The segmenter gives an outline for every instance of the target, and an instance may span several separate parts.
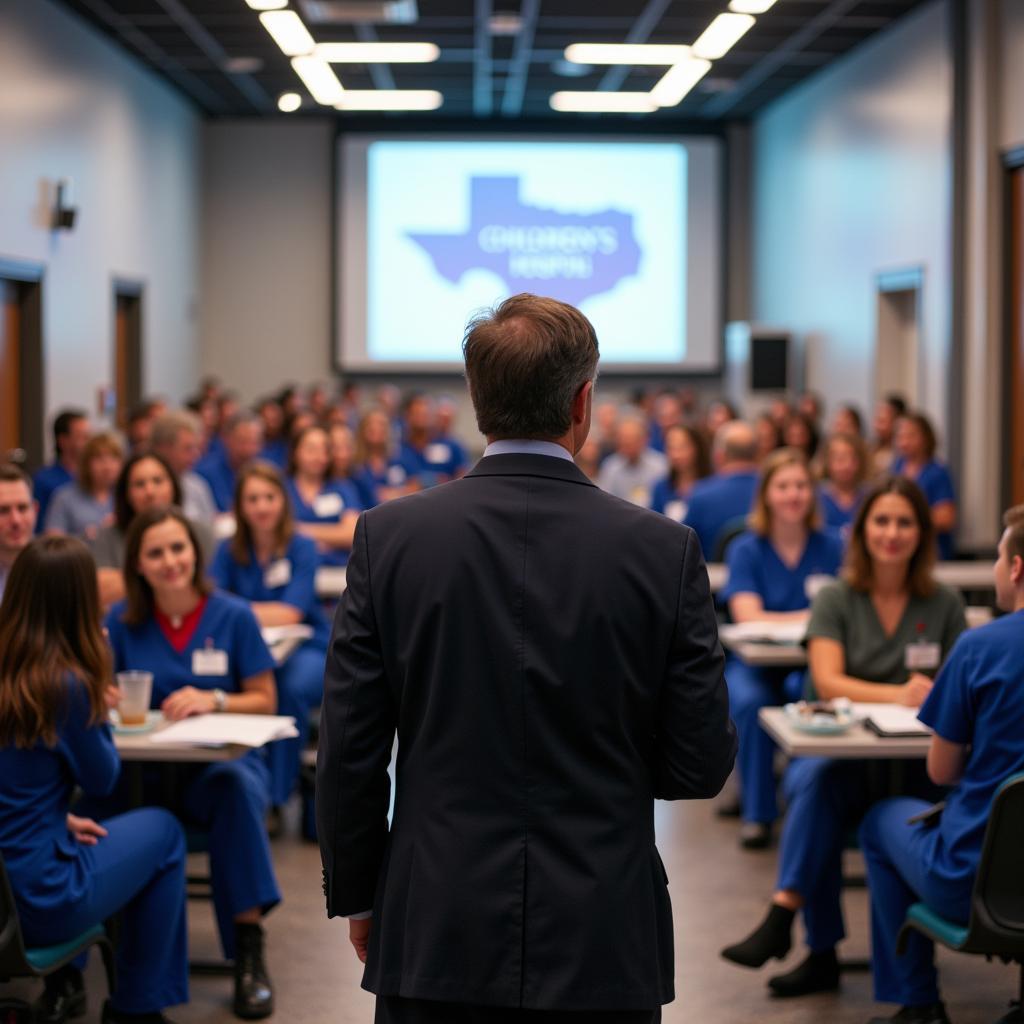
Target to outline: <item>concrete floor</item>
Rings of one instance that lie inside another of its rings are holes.
[[[761,971],[744,970],[719,959],[718,949],[744,936],[760,918],[772,886],[776,852],[743,852],[736,844],[736,824],[716,818],[709,803],[658,804],[657,823],[659,846],[669,874],[676,924],[677,1000],[664,1010],[664,1024],[721,1023],[757,1020],[762,1024],[861,1024],[878,1011],[892,1012],[892,1007],[877,1007],[872,1000],[869,973],[845,974],[841,994],[786,1001],[768,999],[765,983],[768,975],[796,963],[804,954],[798,945],[782,967],[775,962]],[[318,849],[295,837],[297,808],[291,808],[291,834],[273,844],[284,901],[268,919],[269,964],[277,995],[276,1021],[301,1024],[372,1024],[374,997],[360,989],[361,968],[348,944],[346,923],[326,920],[322,898]],[[1017,984],[1014,968],[939,951],[944,996],[954,1024],[989,1024],[1003,1014]],[[191,1004],[171,1009],[169,1016],[179,1024],[230,1024],[236,1020],[230,1012],[230,978],[197,977],[192,980]],[[848,939],[840,949],[847,958],[868,956],[867,893],[851,889],[846,898]],[[209,906],[190,904],[191,955],[213,957],[219,953]],[[97,1023],[105,986],[98,958],[93,956],[88,975],[91,1006],[83,1024]],[[35,989],[21,984],[0,987],[0,993],[32,998]],[[849,870],[859,870],[855,854]]]

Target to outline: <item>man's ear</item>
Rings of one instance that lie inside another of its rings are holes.
[[[1019,586],[1024,576],[1024,559],[1018,555],[1012,558],[1010,566],[1010,577],[1015,586]]]
[[[587,404],[592,394],[593,388],[593,380],[588,380],[581,386],[573,400],[571,414],[574,423],[583,423],[586,418]]]

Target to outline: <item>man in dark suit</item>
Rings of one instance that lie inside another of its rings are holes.
[[[470,324],[464,343],[467,379],[480,428],[489,441],[484,457],[464,479],[372,509],[360,518],[327,661],[317,778],[317,813],[328,915],[350,917],[350,939],[366,965],[363,987],[378,994],[377,1022],[494,1023],[514,1019],[637,1024],[660,1020],[660,1006],[674,998],[672,915],[665,872],[654,843],[653,799],[712,798],[732,770],[736,748],[708,579],[693,531],[598,490],[571,461],[587,436],[599,348],[590,322],[570,305],[521,294]],[[394,819],[388,832],[389,764],[396,729],[398,738]]]

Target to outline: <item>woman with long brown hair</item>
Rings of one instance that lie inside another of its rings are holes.
[[[119,912],[124,924],[118,947],[118,985],[102,1012],[105,1024],[163,1021],[161,1008],[188,1000],[184,883],[185,845],[180,825],[169,812],[152,808],[136,810],[99,822],[69,813],[69,802],[74,785],[93,797],[108,794],[117,781],[121,764],[107,723],[108,707],[115,702],[110,652],[102,633],[94,563],[84,544],[75,539],[57,536],[34,539],[14,562],[0,607],[0,851],[12,883],[22,929],[29,946],[48,946],[68,941]],[[81,973],[70,964],[47,977],[46,990],[36,1006],[37,1020],[52,1020],[84,1013],[86,997]]]

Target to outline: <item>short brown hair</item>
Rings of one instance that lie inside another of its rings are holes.
[[[873,563],[867,548],[865,536],[867,519],[875,502],[885,495],[894,494],[906,499],[912,506],[920,534],[917,548],[911,557],[907,575],[907,587],[914,596],[927,596],[934,592],[936,584],[933,573],[936,557],[936,534],[927,500],[918,485],[908,478],[895,475],[885,475],[872,486],[864,497],[853,524],[842,575],[853,588],[860,591],[869,591],[873,581]]]
[[[149,528],[169,520],[176,521],[184,527],[194,550],[195,558],[192,586],[202,595],[209,593],[211,586],[205,581],[202,549],[193,526],[180,509],[172,507],[148,509],[136,515],[128,529],[125,541],[124,577],[125,581],[126,605],[123,621],[130,626],[140,625],[152,616],[154,609],[153,589],[137,569],[143,536]]]
[[[825,479],[829,479],[828,466],[828,459],[832,446],[837,443],[844,443],[853,450],[858,460],[858,470],[855,480],[857,487],[861,486],[867,478],[869,467],[869,458],[866,445],[861,436],[843,432],[838,432],[830,435],[826,442],[821,476]]]
[[[23,483],[28,489],[29,495],[33,496],[33,483],[31,478],[25,470],[15,463],[6,462],[0,464],[0,482],[11,483]]]
[[[1024,505],[1017,505],[1009,509],[1004,513],[1003,520],[1004,527],[1007,531],[1007,553],[1010,558],[1017,557],[1024,559]]]
[[[90,438],[83,448],[79,461],[78,482],[82,491],[91,494],[94,486],[90,464],[92,459],[102,454],[109,454],[123,460],[124,456],[123,448],[116,438],[111,433],[99,433]]]
[[[283,498],[283,510],[282,515],[275,529],[275,546],[278,553],[282,556],[294,532],[294,525],[290,499],[283,480],[276,467],[264,461],[258,460],[247,464],[238,473],[234,495],[234,514],[236,522],[236,529],[231,541],[231,554],[239,564],[248,565],[250,561],[250,551],[253,541],[252,532],[242,513],[242,500],[245,484],[251,479],[261,480],[277,488]]]
[[[812,494],[812,498],[804,524],[808,532],[820,527],[820,515],[816,498],[814,480],[807,457],[802,450],[794,447],[783,447],[770,452],[763,461],[753,505],[748,521],[751,531],[761,536],[767,536],[771,528],[771,511],[768,506],[766,496],[771,480],[778,471],[789,466],[797,466],[804,470],[808,478]]]
[[[909,411],[902,414],[900,418],[914,424],[921,433],[924,441],[925,457],[929,460],[933,459],[937,448],[937,439],[935,431],[928,417],[919,411]]]
[[[466,376],[480,431],[487,437],[552,439],[563,436],[571,425],[571,402],[585,383],[595,378],[599,353],[598,339],[589,320],[577,308],[554,299],[524,293],[513,296],[469,322],[463,343]]]

